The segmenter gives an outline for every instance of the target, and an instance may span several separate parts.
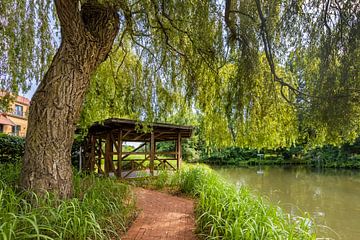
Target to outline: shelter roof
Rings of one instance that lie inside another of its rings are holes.
[[[163,123],[144,123],[151,130],[144,132],[142,123],[134,120],[117,118],[110,118],[100,123],[96,123],[92,125],[89,129],[89,133],[93,135],[102,135],[110,132],[115,133],[119,133],[121,129],[123,132],[123,141],[148,141],[150,138],[150,132],[154,132],[157,141],[161,141],[174,140],[178,138],[178,133],[180,133],[182,138],[188,138],[192,136],[193,126],[188,126],[171,124]]]

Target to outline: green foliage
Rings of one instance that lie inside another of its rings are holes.
[[[360,151],[355,150],[353,147],[349,147],[349,145],[345,145],[341,147],[337,147],[329,145],[328,145],[318,148],[307,151],[302,152],[303,159],[310,165],[315,167],[330,168],[345,168],[360,169]],[[359,139],[357,142],[357,146],[359,146]]]
[[[6,184],[10,186],[15,186],[20,176],[21,164],[17,163],[16,164],[12,163],[6,163],[4,164],[0,164],[0,182]]]
[[[308,150],[307,145],[299,145],[288,148],[281,148],[273,150],[262,150],[259,152],[265,155],[261,158],[257,157],[258,150],[252,149],[245,149],[237,147],[231,147],[219,149],[214,149],[209,153],[203,152],[200,161],[205,163],[219,165],[231,165],[240,166],[255,165],[298,164],[302,164],[315,167],[328,168],[360,168],[360,163],[359,159],[360,153],[360,138],[358,138],[354,143],[347,143],[340,146],[327,145],[320,147],[309,149]]]
[[[52,1],[43,1],[39,2],[24,0],[18,0],[14,1],[8,0],[2,0],[0,4],[0,38],[2,39],[0,43],[0,50],[1,54],[0,61],[0,89],[15,93],[28,90],[35,80],[37,83],[42,77],[46,68],[54,53],[54,49],[58,36],[55,36],[58,32],[55,26],[56,20],[53,10],[54,5]]]
[[[300,138],[315,147],[326,143],[335,144],[354,140],[359,134],[360,124],[359,89],[360,43],[359,5],[352,0],[341,3],[337,1],[259,1],[199,1],[121,1],[98,1],[103,7],[116,8],[121,20],[119,33],[110,56],[92,77],[82,113],[81,125],[86,127],[93,122],[112,117],[126,117],[139,120],[180,123],[191,115],[197,115],[201,141],[207,146],[215,147],[234,146],[258,148],[290,147]],[[0,52],[4,53],[0,60],[0,88],[14,92],[28,89],[29,79],[39,79],[50,61],[55,43],[61,38],[55,34],[59,32],[52,1],[15,1],[4,0],[0,5],[1,24],[0,35],[3,40],[0,44]],[[79,1],[80,8],[91,1]]]
[[[24,153],[24,151],[25,139],[20,137],[3,134],[0,133],[0,164],[3,163],[14,163],[20,161]]]
[[[360,47],[359,7],[353,5],[354,1],[347,1],[340,5],[333,1],[321,2],[317,0],[307,4],[307,9],[301,8],[293,15],[292,27],[286,25],[286,29],[291,28],[296,31],[283,32],[283,35],[297,35],[301,32],[303,37],[294,42],[294,49],[291,53],[288,60],[289,70],[294,73],[298,81],[299,89],[305,93],[298,98],[300,120],[302,121],[301,127],[305,138],[314,146],[325,143],[338,145],[345,141],[352,141],[358,136],[360,123],[358,116],[360,112],[359,104],[359,73]],[[312,25],[307,27],[306,23]],[[323,10],[319,11],[320,6]]]
[[[92,239],[113,239],[118,237],[118,233],[123,232],[125,228],[133,216],[134,204],[130,194],[129,187],[110,179],[103,179],[92,176],[84,176],[76,175],[74,179],[75,190],[73,199],[65,200],[59,200],[54,196],[47,194],[43,196],[37,196],[31,192],[18,192],[13,184],[16,180],[18,171],[18,167],[13,165],[4,166],[0,164],[0,233],[1,239]]]
[[[25,143],[25,139],[21,137],[4,134],[0,133],[0,164],[3,163],[13,163],[20,162],[22,158],[24,153]],[[80,136],[76,136],[78,137],[75,137],[71,152],[72,165],[77,168],[79,167],[79,156],[78,152],[80,148],[83,144],[83,140]]]
[[[239,163],[239,162],[246,161],[253,158],[257,158],[257,150],[253,149],[244,149],[237,147],[227,147],[229,148],[217,149],[213,150],[210,154],[202,153],[201,161],[206,163],[210,163],[222,165],[235,165]]]
[[[182,142],[182,159],[186,161],[187,162],[193,162],[198,160],[199,158],[199,152],[197,148],[198,148],[196,141],[196,135],[194,138],[194,136],[189,139],[183,139]],[[157,152],[170,152],[175,151],[175,142],[173,141],[166,141],[162,142],[158,142],[157,145]]]
[[[168,172],[170,171],[165,170],[164,171],[160,171],[159,173],[154,180],[153,180],[151,185],[155,187],[157,189],[161,189],[168,185],[169,183],[169,178],[171,173]]]

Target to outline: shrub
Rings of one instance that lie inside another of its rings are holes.
[[[215,150],[208,156],[203,154],[201,160],[201,162],[212,164],[227,165],[238,165],[243,162],[245,162],[250,159],[256,159],[257,157],[257,150],[253,149],[247,149],[236,147],[229,147],[221,149]]]
[[[24,150],[25,142],[24,138],[9,135],[0,133],[0,164],[3,163],[14,163],[20,160],[24,154]]]
[[[9,135],[1,133],[0,134],[0,164],[7,163],[15,163],[20,162],[24,154],[25,146],[25,139],[21,137]],[[73,144],[71,154],[71,158],[72,164],[77,170],[79,166],[79,154],[78,152],[80,148],[83,144],[83,139],[76,137]]]

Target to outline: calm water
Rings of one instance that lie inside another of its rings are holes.
[[[317,230],[317,234],[318,238],[327,237],[331,239],[360,240],[360,171],[340,170],[319,170],[300,167],[262,167],[264,174],[257,174],[258,168],[216,168],[215,170],[226,179],[234,183],[238,186],[250,186],[254,191],[266,196],[273,202],[277,203],[284,209],[290,213],[298,214],[302,211],[310,214],[319,226]],[[321,227],[323,225],[328,227]]]

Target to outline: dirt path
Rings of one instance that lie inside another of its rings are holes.
[[[141,212],[124,237],[121,238],[124,240],[163,240],[167,239],[172,240],[195,240],[197,239],[194,233],[195,228],[194,211],[194,204],[192,200],[174,196],[164,193],[140,188],[136,188],[135,192],[137,199],[137,207],[142,210]]]

